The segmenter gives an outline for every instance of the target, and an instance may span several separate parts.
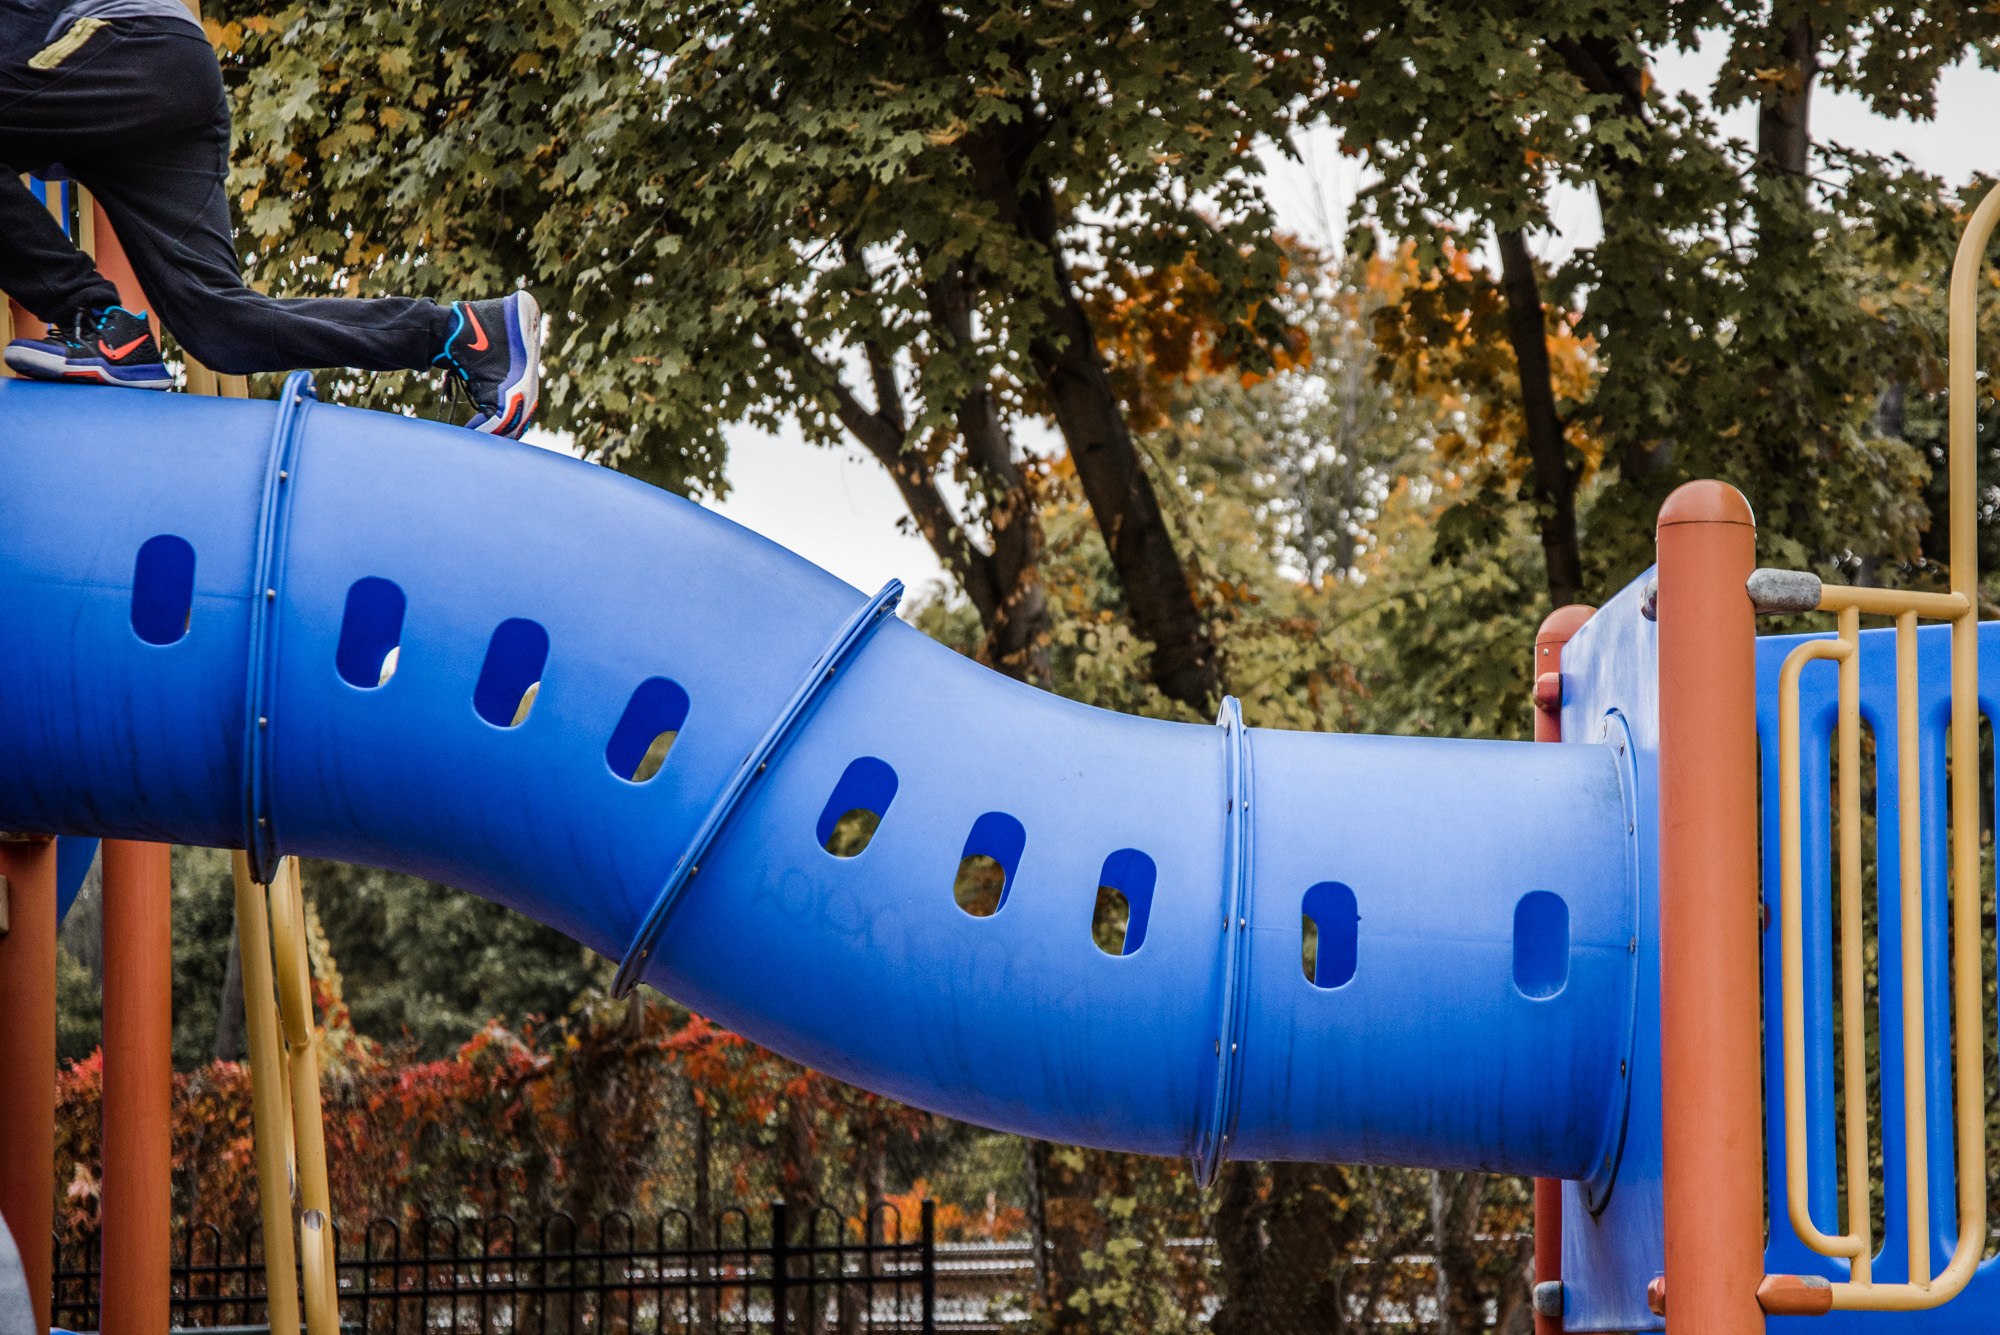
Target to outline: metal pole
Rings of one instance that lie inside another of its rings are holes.
[[[1759,985],[1760,927],[1755,710],[1754,613],[1745,585],[1755,563],[1755,519],[1743,495],[1720,481],[1696,481],[1673,492],[1658,519],[1658,603],[1661,1067],[1666,1277],[1653,1296],[1676,1328],[1711,1335],[1762,1335],[1766,1326],[1756,1295],[1763,1272],[1763,1197]]]
[[[100,1328],[104,1335],[165,1335],[169,1327],[171,1143],[171,851],[168,845],[107,839],[102,845],[104,991],[102,1222],[103,1271]]]
[[[935,1202],[929,1198],[921,1202],[920,1212],[921,1226],[921,1315],[922,1335],[935,1335],[936,1270],[935,1265]]]
[[[1560,1179],[1538,1178],[1534,1180],[1534,1306],[1536,1335],[1562,1335],[1562,1192]],[[1534,648],[1534,741],[1559,744],[1562,740],[1561,708],[1563,697],[1561,665],[1563,647],[1595,612],[1591,607],[1579,604],[1552,611],[1538,630]]]
[[[789,1257],[787,1207],[783,1199],[771,1202],[770,1211],[772,1244],[771,1248],[772,1264],[772,1335],[784,1335],[787,1324],[787,1288]]]
[[[54,840],[38,837],[0,839],[0,1023],[0,1131],[7,1149],[0,1153],[0,1210],[19,1251],[32,1301],[36,1328],[45,1335],[50,1326],[53,1277],[56,1028],[56,850]]]

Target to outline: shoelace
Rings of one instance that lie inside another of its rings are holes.
[[[452,425],[460,425],[456,418],[457,401],[462,389],[462,378],[454,369],[447,367],[445,375],[446,382],[446,403],[445,422]],[[470,391],[465,391],[466,400],[471,403]],[[472,403],[473,410],[477,411],[477,403]]]

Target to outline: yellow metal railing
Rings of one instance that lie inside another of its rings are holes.
[[[297,858],[283,858],[269,887],[252,880],[247,856],[239,851],[234,858],[239,944],[252,1072],[253,1117],[271,1330],[297,1331],[299,1294],[295,1286],[293,1224],[297,1220],[307,1335],[339,1335],[336,1277],[317,1056],[314,1040],[307,937]]]
[[[1980,897],[1981,875],[1975,499],[1976,285],[1986,245],[2000,216],[2000,187],[1978,205],[1957,248],[1950,289],[1949,366],[1950,594],[1929,594],[1828,586],[1789,572],[1757,572],[1752,597],[1763,611],[1830,610],[1838,615],[1838,638],[1803,643],[1786,658],[1779,685],[1782,1026],[1788,1211],[1797,1237],[1819,1254],[1848,1260],[1850,1279],[1829,1285],[1832,1309],[1893,1311],[1933,1308],[1956,1296],[1975,1272],[1986,1237],[1984,1079]],[[1873,1283],[1863,970],[1860,802],[1859,619],[1863,613],[1895,617],[1905,1167],[1909,1283]],[[1837,661],[1840,951],[1843,1079],[1848,1092],[1843,1127],[1848,1203],[1847,1231],[1832,1236],[1817,1228],[1810,1214],[1806,1111],[1799,677],[1808,661]],[[1944,1271],[1933,1274],[1928,1170],[1917,631],[1920,616],[1952,624],[1950,744],[1953,1046],[1958,1242]]]

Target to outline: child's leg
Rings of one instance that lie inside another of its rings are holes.
[[[424,299],[273,299],[243,284],[231,238],[223,161],[227,138],[226,124],[147,146],[140,153],[92,159],[73,168],[104,206],[155,312],[190,354],[210,368],[228,374],[345,366],[374,371],[427,368],[437,356],[452,328],[451,310]]]
[[[117,304],[116,288],[97,273],[88,258],[81,254],[12,168],[0,164],[0,235],[7,239],[0,247],[0,289],[38,317],[52,324],[68,322],[79,311]]]
[[[231,374],[325,366],[385,370],[427,368],[441,350],[453,324],[450,309],[421,298],[274,300],[243,284],[233,243],[226,188],[229,115],[213,54],[199,36],[161,19],[162,30],[116,35],[90,69],[97,104],[146,111],[128,131],[71,151],[64,161],[104,206],[154,311],[190,354],[212,369]]]

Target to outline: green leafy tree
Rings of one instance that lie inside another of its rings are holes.
[[[1399,4],[1344,4],[1329,27],[1327,115],[1383,178],[1366,195],[1367,220],[1394,237],[1415,237],[1426,269],[1446,269],[1445,240],[1492,243],[1502,263],[1497,279],[1476,278],[1412,330],[1419,343],[1449,343],[1457,316],[1484,308],[1507,325],[1524,431],[1507,445],[1525,463],[1503,491],[1525,502],[1540,536],[1552,602],[1604,596],[1647,563],[1652,512],[1668,489],[1690,476],[1723,476],[1758,504],[1766,559],[1827,569],[1917,562],[1924,460],[1904,443],[1875,429],[1877,400],[1896,385],[1935,378],[1935,338],[1954,202],[1938,183],[1902,162],[1811,143],[1810,97],[1817,86],[1862,92],[1883,113],[1928,115],[1940,69],[1969,52],[2000,61],[2000,18],[1969,8],[1700,5],[1482,5],[1413,10]],[[1666,97],[1648,75],[1647,51],[1692,45],[1702,27],[1722,27],[1732,51],[1709,99]],[[1547,201],[1558,184],[1590,189],[1600,203],[1605,235],[1550,273],[1533,261],[1529,239],[1551,228]],[[1584,392],[1563,393],[1546,356],[1552,309],[1593,341],[1601,372]],[[1579,423],[1603,441],[1613,473],[1584,533],[1580,508],[1590,469],[1566,429]],[[1714,115],[1747,102],[1760,110],[1756,145],[1724,140]]]
[[[303,881],[344,982],[345,998],[356,1033],[386,1044],[412,1043],[424,1057],[445,1057],[480,1031],[490,1019],[516,1025],[532,1015],[554,1020],[566,1015],[590,988],[608,985],[610,964],[562,934],[501,906],[442,885],[372,869],[315,861],[303,865]]]
[[[584,6],[313,0],[276,8],[222,7],[241,127],[236,175],[256,279],[283,291],[457,291],[527,282],[545,295],[557,328],[549,418],[599,458],[671,486],[719,489],[725,423],[797,421],[816,442],[851,437],[887,466],[922,532],[981,618],[983,659],[1026,680],[1048,681],[1048,621],[1038,580],[1037,471],[1021,440],[1026,422],[1051,422],[1067,447],[1160,690],[1200,710],[1211,706],[1219,681],[1211,637],[1098,347],[1090,300],[1185,263],[1206,277],[1178,298],[1214,335],[1212,354],[1261,370],[1288,345],[1275,305],[1282,260],[1253,170],[1256,137],[1284,134],[1317,75],[1290,26],[1253,6],[1123,0],[1095,8],[1001,4],[967,10],[916,0],[860,8],[818,0],[735,5],[629,0]],[[378,402],[411,391],[387,385],[340,391]]]

